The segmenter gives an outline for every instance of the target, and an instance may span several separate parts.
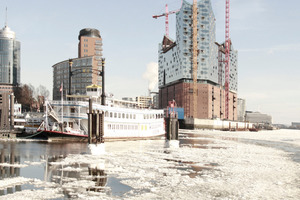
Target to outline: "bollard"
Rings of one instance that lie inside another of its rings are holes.
[[[165,118],[166,122],[166,139],[169,140],[178,140],[179,124],[178,120],[179,119],[175,118],[167,117],[169,118]]]

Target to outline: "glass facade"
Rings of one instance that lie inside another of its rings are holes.
[[[100,31],[96,29],[90,28],[81,29],[79,35],[78,54],[78,58],[72,58],[71,77],[71,89],[70,91],[72,95],[86,95],[86,87],[91,85],[95,85],[102,86],[102,78],[100,75],[102,68],[102,39],[100,35]],[[66,60],[53,65],[53,100],[61,100],[61,95],[60,88],[63,82],[64,94],[64,100],[69,90],[69,60]]]
[[[11,84],[16,85],[20,84],[20,42],[15,40],[14,32],[10,31],[10,30],[6,25],[0,32],[0,83]]]
[[[98,75],[96,71],[94,69],[93,64],[94,56],[89,56],[91,57],[76,58],[72,60],[73,62],[71,69],[72,74],[71,79],[71,94],[75,94],[84,95],[86,94],[86,87],[92,84],[97,84],[93,80],[94,77]],[[63,83],[64,95],[64,100],[69,90],[69,62],[70,61],[66,60],[61,62],[54,65],[53,68],[53,100],[59,100],[61,99],[61,95],[60,88]],[[101,84],[101,80],[99,81]]]
[[[188,82],[192,80],[192,35],[192,4],[184,0],[183,1],[182,7],[176,15],[176,42],[168,38],[170,40],[176,45],[166,51],[162,43],[159,46],[159,87],[181,80]],[[216,29],[215,18],[210,0],[202,0],[197,3],[198,10],[197,19],[197,27],[198,31],[197,40],[197,46],[199,53],[197,58],[198,64],[197,77],[198,81],[214,83],[215,85],[219,84],[219,72],[224,73],[224,70],[219,70],[219,68],[224,66],[219,66],[218,59],[218,46],[216,43]],[[237,51],[231,50],[230,87],[231,90],[237,91]],[[225,74],[221,75],[225,77]]]

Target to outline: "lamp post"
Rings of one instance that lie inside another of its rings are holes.
[[[73,60],[71,59],[69,59],[69,84],[68,91],[68,95],[71,95],[71,85],[72,77],[72,73],[71,69],[72,69]],[[70,100],[70,97],[67,99]]]
[[[102,70],[101,74],[102,78],[102,88],[101,101],[101,105],[105,105],[106,98],[105,93],[105,65],[104,67],[105,63],[105,58],[102,58]]]

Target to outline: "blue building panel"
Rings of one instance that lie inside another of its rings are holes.
[[[183,121],[184,117],[184,108],[175,108],[174,107],[175,111],[177,114],[178,115],[178,119],[182,119]],[[170,108],[169,109],[168,114],[170,114],[171,110],[172,109],[174,108]]]

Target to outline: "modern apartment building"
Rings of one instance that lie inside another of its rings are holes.
[[[152,100],[153,100],[151,96],[138,96],[137,98],[136,96],[136,101],[139,105],[139,107],[144,109],[146,108],[150,108],[152,105]]]
[[[268,125],[272,124],[272,116],[258,112],[246,111],[246,115],[245,117],[246,121],[253,123],[262,124],[270,124]]]
[[[159,75],[159,108],[167,108],[168,102],[174,99],[177,103],[178,107],[183,107],[185,118],[214,119],[216,118],[225,119],[225,92],[224,88],[225,78],[225,57],[224,44],[220,44],[216,43],[216,29],[215,18],[210,0],[202,0],[197,3],[197,48],[198,52],[197,61],[197,105],[196,116],[193,116],[193,107],[194,103],[193,94],[193,37],[192,19],[193,13],[192,4],[184,0],[180,10],[176,15],[176,42],[167,36],[164,36],[162,43],[159,44],[159,67],[158,71]],[[238,65],[237,60],[237,51],[234,50],[231,42],[230,51],[230,83],[229,87],[230,91],[229,96],[229,120],[237,120],[237,69]]]
[[[65,99],[70,90],[71,94],[78,94],[82,95],[86,94],[86,87],[93,84],[100,86],[102,85],[102,79],[100,75],[102,64],[102,39],[99,30],[90,28],[86,28],[81,30],[78,37],[79,41],[78,48],[78,58],[74,58],[62,61],[53,65],[53,100],[61,99],[61,94],[60,89],[63,84],[63,94]],[[69,80],[71,80],[71,89],[69,90]]]
[[[16,37],[15,32],[13,32],[6,24],[4,28],[0,30],[0,84],[10,84],[14,86],[16,86],[20,84],[20,42],[16,40]]]

